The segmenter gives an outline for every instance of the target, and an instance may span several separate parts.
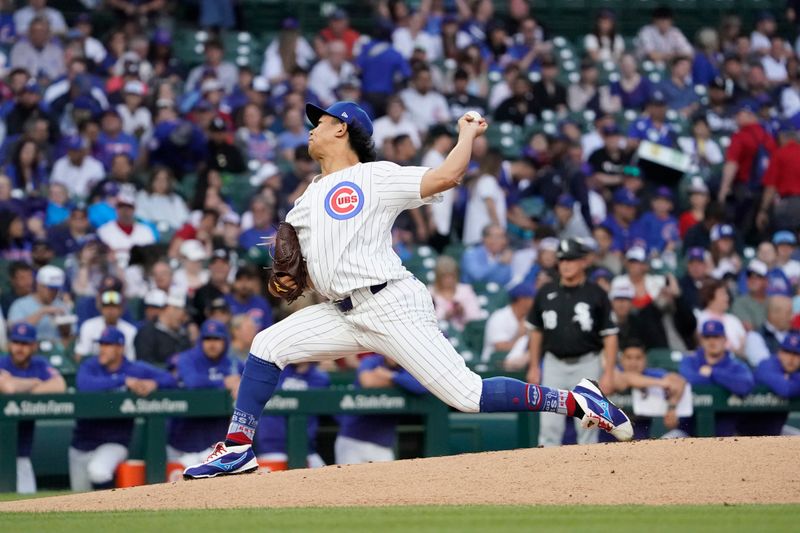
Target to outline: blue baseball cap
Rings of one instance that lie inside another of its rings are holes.
[[[725,337],[725,330],[724,326],[722,322],[718,320],[709,320],[702,324],[701,336],[706,337]]]
[[[749,100],[742,100],[737,107],[736,112],[742,112],[757,113],[760,106],[759,106],[757,102],[747,99]]]
[[[343,101],[335,103],[326,109],[323,109],[311,103],[306,103],[306,115],[311,123],[316,126],[322,115],[328,115],[338,119],[350,125],[356,124],[371,136],[373,132],[373,125],[368,115],[360,106],[353,102],[349,101]]]
[[[674,197],[672,192],[667,186],[661,186],[657,188],[655,193],[654,198],[662,198],[666,199],[670,201],[674,201]]]
[[[773,235],[772,242],[774,245],[785,244],[797,245],[797,240],[794,234],[787,230],[782,230],[777,232]]]
[[[664,93],[660,90],[656,90],[650,95],[649,104],[666,105],[666,97]]]
[[[102,332],[98,340],[98,344],[125,345],[125,337],[123,333],[117,328],[112,326],[107,326]]]
[[[686,257],[687,257],[687,261],[699,261],[704,262],[706,253],[704,249],[700,247],[693,247],[688,250]]]
[[[608,269],[601,267],[596,269],[591,273],[590,277],[590,281],[595,282],[600,279],[613,280],[614,276]]]
[[[529,284],[522,283],[513,287],[509,292],[509,296],[512,301],[515,300],[526,297],[531,298],[535,298],[535,290],[533,286]]]
[[[784,338],[780,346],[781,350],[795,354],[800,355],[800,332],[796,331],[789,331]]]
[[[86,146],[81,136],[75,135],[68,137],[65,141],[65,146],[67,150],[81,150]]]
[[[35,343],[37,334],[35,326],[24,322],[13,324],[10,331],[9,340],[13,342],[24,343]]]
[[[735,238],[735,231],[733,227],[729,224],[717,224],[712,227],[710,233],[710,237],[711,241],[717,241],[723,238]]]
[[[639,203],[639,200],[636,196],[631,190],[624,187],[619,187],[615,192],[613,196],[613,203],[635,207],[638,207]]]
[[[575,203],[575,200],[573,196],[568,194],[563,194],[558,197],[556,204],[558,206],[572,209]]]
[[[203,340],[208,339],[221,339],[228,340],[228,334],[226,326],[222,322],[215,320],[206,320],[201,327],[201,337]]]

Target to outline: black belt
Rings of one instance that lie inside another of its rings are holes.
[[[346,297],[346,298],[332,302],[337,306],[337,308],[344,313],[348,312],[353,309],[353,304],[352,300],[350,296]],[[371,286],[369,288],[372,294],[376,294],[385,288],[388,284],[388,282],[383,282],[383,283]]]

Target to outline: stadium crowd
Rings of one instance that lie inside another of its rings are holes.
[[[310,294],[290,306],[270,298],[262,286],[270,255],[263,244],[319,170],[308,153],[305,102],[326,106],[340,99],[358,102],[374,119],[374,139],[381,158],[401,164],[439,165],[454,144],[456,119],[474,109],[490,120],[490,134],[475,140],[471,169],[463,186],[446,193],[442,202],[402,214],[393,231],[394,248],[413,273],[428,282],[442,329],[472,366],[528,372],[532,309],[538,288],[557,278],[559,241],[577,238],[586,248],[589,279],[606,290],[619,331],[620,361],[614,388],[662,388],[669,403],[665,429],[692,431],[673,411],[686,385],[715,384],[741,396],[762,384],[781,397],[800,397],[800,73],[796,35],[779,33],[779,23],[797,24],[796,1],[782,13],[762,12],[752,24],[732,14],[687,37],[675,24],[669,7],[657,7],[637,35],[621,36],[615,11],[597,10],[591,31],[573,46],[549,32],[528,1],[500,1],[372,0],[372,24],[364,34],[351,27],[347,11],[333,8],[320,32],[307,32],[293,17],[275,21],[258,65],[231,61],[229,36],[236,24],[235,1],[199,1],[202,53],[192,63],[174,52],[174,28],[196,22],[171,18],[171,0],[86,0],[87,11],[69,20],[47,0],[0,1],[0,165],[0,353],[0,394],[64,392],[70,370],[77,391],[129,390],[142,397],[159,388],[221,388],[235,395],[243,362],[255,333],[316,299]],[[80,422],[68,451],[73,489],[108,486],[128,451],[133,421]],[[297,389],[329,387],[329,372],[357,368],[356,387],[400,387],[413,393],[425,393],[413,377],[377,353],[335,365],[304,364],[285,370],[280,386]],[[392,459],[396,425],[392,420],[343,416],[335,453],[339,462]],[[226,429],[228,420],[172,420],[169,459],[193,464]],[[273,460],[285,458],[285,421],[266,416],[257,439],[260,456]],[[785,416],[755,425],[734,419],[717,420],[719,435],[784,432]],[[20,490],[36,488],[29,456],[33,424],[20,431]],[[684,352],[679,368],[661,369],[648,355]],[[317,422],[311,421],[309,466],[323,464],[312,444]],[[650,419],[637,421],[637,437],[648,438]]]

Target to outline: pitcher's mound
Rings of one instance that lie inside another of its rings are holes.
[[[0,511],[90,511],[261,507],[508,504],[649,504],[800,503],[800,438],[784,437],[719,438],[652,441],[495,452],[352,466],[330,466],[320,469],[243,475],[14,502],[0,504]]]

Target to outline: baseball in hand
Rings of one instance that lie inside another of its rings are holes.
[[[476,111],[472,110],[468,112],[464,115],[470,117],[473,121],[478,122],[482,119],[482,116]]]

